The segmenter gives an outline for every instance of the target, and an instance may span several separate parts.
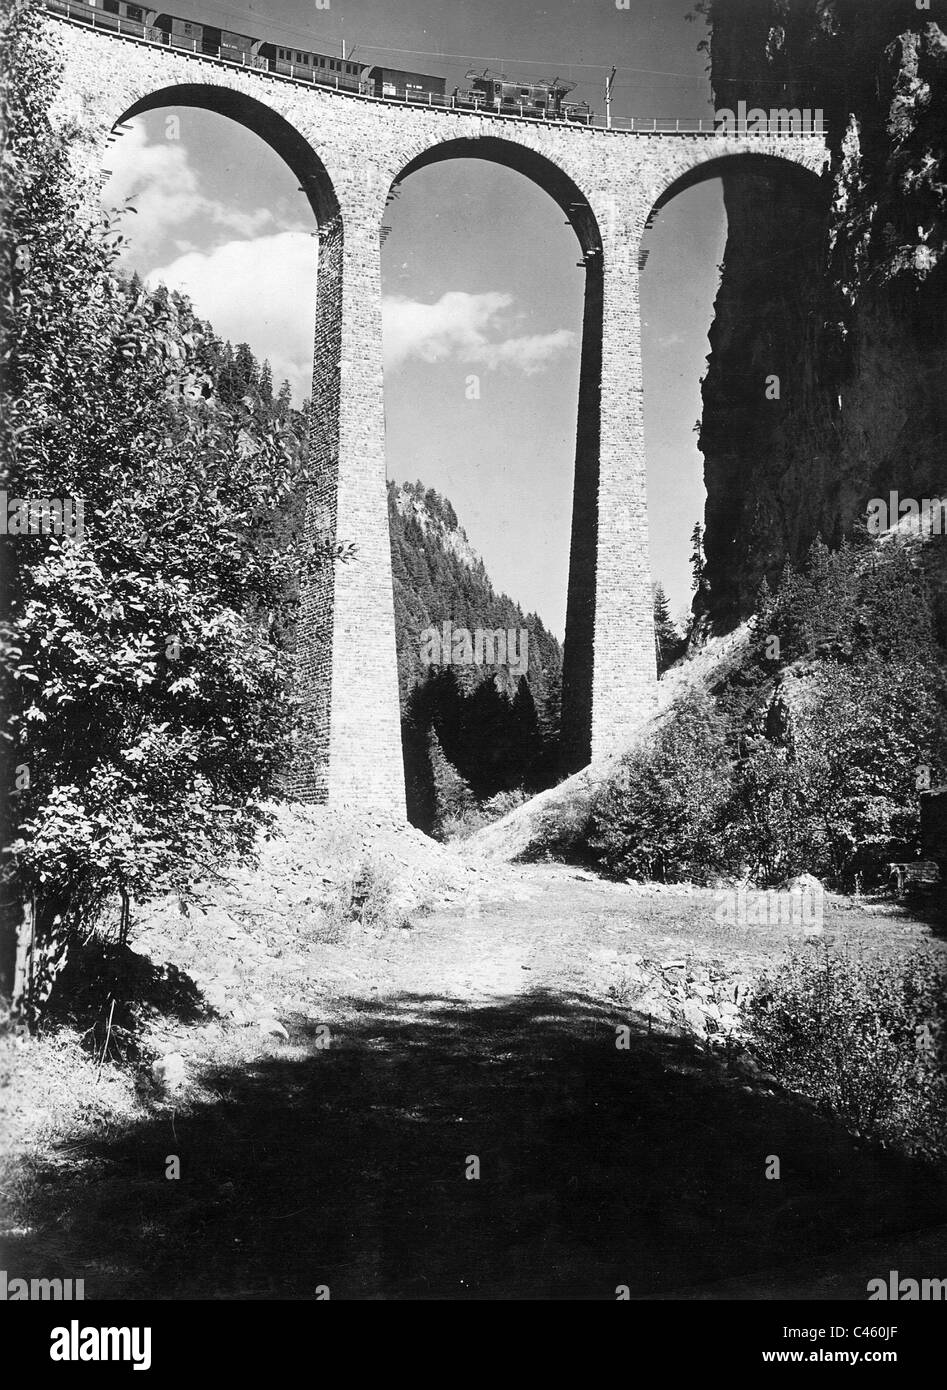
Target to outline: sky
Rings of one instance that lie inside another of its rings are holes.
[[[382,250],[387,474],[398,481],[419,479],[449,497],[494,583],[563,636],[567,579],[584,280],[574,234],[551,199],[522,175],[484,161],[455,160],[419,171],[404,181],[384,220],[391,228]],[[317,251],[312,212],[287,166],[257,136],[225,118],[194,108],[166,108],[136,118],[110,148],[103,202],[113,208],[130,199],[137,212],[125,218],[126,264],[149,280],[183,290],[219,333],[269,359],[276,383],[288,378],[298,401],[310,393]],[[526,0],[482,0],[476,5],[430,0],[302,0],[180,0],[174,14],[217,22],[256,37],[291,38],[317,51],[339,52],[342,38],[355,57],[446,75],[450,91],[472,66],[497,68],[511,76],[567,77],[577,82],[576,95],[601,111],[603,79],[615,64],[614,115],[704,117],[712,111],[703,55],[696,50],[704,28],[684,20],[691,0],[630,0],[626,11],[610,0],[560,0],[541,6]],[[703,514],[702,462],[694,431],[726,225],[719,183],[689,189],[667,204],[645,241],[650,255],[642,278],[645,426],[653,574],[665,585],[675,614],[689,605],[689,533]],[[479,399],[471,398],[470,375],[479,378]]]

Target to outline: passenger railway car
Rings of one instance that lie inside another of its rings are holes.
[[[300,79],[356,91],[361,89],[361,77],[364,65],[329,55],[287,47],[264,41],[259,46],[259,56],[264,59],[269,70],[274,71]]]
[[[152,24],[156,11],[132,4],[127,4],[117,0],[102,0],[98,7],[106,15],[110,14],[120,18],[148,25]]]
[[[155,31],[149,32],[157,14],[156,10],[132,4],[127,4],[122,0],[92,0],[87,3],[69,3],[65,0],[47,0],[47,8],[56,13],[65,14],[69,17],[82,22],[93,23],[98,27],[111,28],[155,39],[161,38]]]
[[[404,100],[428,101],[429,95],[440,98],[440,105],[444,101],[446,89],[446,78],[422,74],[375,65],[367,74],[369,92],[377,97],[394,98]]]
[[[169,14],[158,12],[151,26],[159,31],[164,42],[179,48],[191,48],[195,51],[251,66],[265,68],[265,63],[257,55],[258,41],[251,37]],[[105,5],[110,0],[101,0]]]

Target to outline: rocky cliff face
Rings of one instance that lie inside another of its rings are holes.
[[[912,0],[710,0],[702,7],[711,23],[711,74],[716,107],[823,108],[832,152],[830,172],[820,181],[778,165],[735,161],[722,169],[729,231],[713,327],[701,435],[708,495],[706,549],[710,615],[716,627],[728,627],[749,611],[763,576],[773,583],[786,556],[799,560],[817,534],[834,544],[863,516],[869,499],[892,491],[917,498],[947,493],[947,2],[935,0],[924,10]],[[779,399],[767,398],[767,377],[779,377]]]

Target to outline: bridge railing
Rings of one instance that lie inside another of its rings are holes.
[[[783,121],[761,132],[755,123],[728,121],[725,126],[715,118],[613,117],[609,122],[593,113],[578,112],[561,116],[551,116],[544,110],[537,111],[518,103],[472,99],[461,95],[406,91],[405,96],[375,96],[374,85],[366,80],[326,73],[315,76],[313,69],[279,59],[272,61],[234,48],[207,47],[202,41],[116,15],[77,0],[44,0],[46,9],[73,22],[87,24],[119,36],[172,48],[233,66],[246,67],[288,80],[336,90],[388,104],[420,106],[488,115],[492,118],[535,121],[558,126],[577,126],[642,134],[702,134],[731,136],[825,134],[825,126]]]

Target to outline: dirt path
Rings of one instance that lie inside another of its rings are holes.
[[[947,1218],[947,1190],[917,1163],[866,1151],[836,1126],[728,1070],[720,1060],[631,1008],[622,988],[630,960],[667,955],[708,962],[728,958],[754,970],[786,948],[785,928],[723,929],[713,922],[713,894],[636,890],[595,881],[566,868],[534,865],[481,880],[482,902],[420,916],[410,931],[356,932],[335,944],[269,946],[268,976],[256,941],[228,940],[224,965],[238,976],[244,962],[289,1033],[289,1043],[263,1039],[235,1021],[182,1027],[178,1042],[202,1084],[177,1115],[161,1104],[38,1165],[27,1224],[5,1254],[10,1273],[86,1278],[87,1297],[313,1298],[325,1286],[334,1298],[614,1299],[620,1286],[636,1298],[686,1296],[795,1297],[862,1297],[890,1245],[908,1274],[911,1250],[924,1251],[924,1277],[947,1274],[947,1248],[936,1226]],[[829,933],[884,932],[905,947],[924,932],[906,921],[879,921],[837,905],[827,915]],[[253,1034],[256,1048],[227,1059],[227,1039],[244,1044]],[[765,1179],[767,1159],[780,1156],[781,1180]],[[181,1178],[166,1178],[169,1155],[180,1158]],[[615,1046],[618,1025],[632,1029],[628,1048]],[[931,1269],[931,1244],[946,1257]]]

